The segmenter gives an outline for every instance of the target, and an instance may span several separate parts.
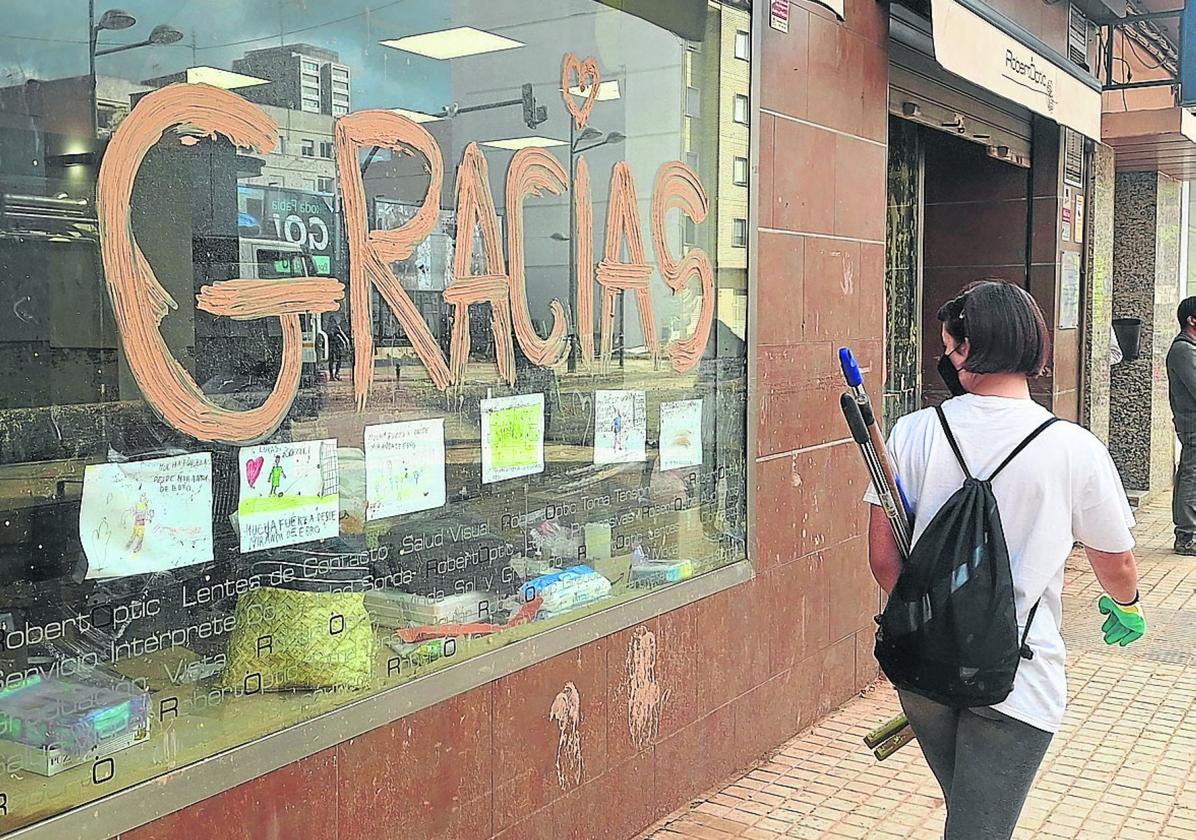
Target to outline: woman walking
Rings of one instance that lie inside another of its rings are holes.
[[[914,512],[914,557],[918,540],[965,481],[990,479],[1006,544],[1020,653],[1010,692],[1002,702],[976,708],[899,686],[899,697],[926,758],[943,791],[947,809],[945,840],[1007,840],[1011,837],[1036,772],[1063,717],[1066,695],[1064,643],[1061,632],[1064,565],[1076,542],[1083,544],[1094,572],[1106,593],[1098,602],[1106,643],[1124,645],[1142,636],[1146,626],[1138,601],[1132,517],[1119,476],[1103,443],[1083,428],[1063,421],[1043,428],[1052,414],[1031,399],[1029,380],[1043,374],[1049,355],[1049,333],[1041,311],[1027,291],[1002,281],[975,282],[939,310],[944,351],[938,369],[954,396],[940,407],[913,413],[894,424],[888,447]],[[896,586],[904,564],[882,509],[873,506],[870,527],[870,565],[877,582],[889,594]],[[957,569],[947,597],[968,585],[966,562]],[[966,651],[967,641],[953,640]]]

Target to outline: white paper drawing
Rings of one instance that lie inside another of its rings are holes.
[[[441,507],[446,503],[444,421],[437,419],[369,426],[365,430],[366,490],[366,518],[371,521],[397,515]]]
[[[482,481],[489,483],[544,472],[544,397],[542,393],[481,400]]]
[[[646,460],[646,395],[644,391],[598,390],[595,396],[595,428],[594,461],[595,465],[640,462]]]
[[[702,441],[701,437],[702,417],[702,399],[661,403],[660,426],[660,470],[670,470],[702,464]]]
[[[88,465],[85,471],[79,523],[81,540],[88,563],[86,578],[93,579],[157,572],[213,560],[212,513],[212,461],[208,452],[138,462]]]
[[[241,449],[239,454],[240,496],[238,507],[241,552],[245,553],[275,547],[335,537],[339,532],[339,481],[336,440],[328,440],[258,445]]]

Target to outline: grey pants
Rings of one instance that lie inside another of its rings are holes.
[[[1196,539],[1196,437],[1184,435],[1181,439],[1181,455],[1176,473],[1173,500],[1173,519],[1177,541],[1190,542]]]
[[[900,700],[927,761],[943,791],[947,809],[944,840],[1010,840],[1035,775],[1053,735],[989,708],[955,709],[908,692],[899,692]]]

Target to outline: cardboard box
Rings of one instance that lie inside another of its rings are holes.
[[[49,777],[78,766],[91,764],[100,759],[147,741],[149,737],[148,724],[143,727],[124,731],[101,741],[92,749],[82,754],[72,754],[56,747],[36,746],[0,739],[0,755],[9,767],[18,765],[24,770]]]

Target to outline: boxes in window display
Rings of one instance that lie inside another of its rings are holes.
[[[541,597],[543,603],[536,618],[551,618],[581,608],[610,595],[612,582],[586,565],[578,565],[535,578],[525,583],[520,589],[520,598],[525,603]]]
[[[365,594],[365,606],[374,624],[386,628],[483,622],[495,620],[491,614],[497,603],[497,597],[494,593],[474,591],[450,595],[436,600],[424,595],[393,590],[376,590]]]
[[[630,582],[633,587],[642,588],[668,584],[688,579],[694,575],[694,564],[688,560],[678,562],[646,562],[638,565],[633,563],[630,570]]]
[[[145,741],[149,734],[149,696],[130,682],[115,680],[97,672],[86,675],[63,678],[32,676],[0,691],[0,754],[9,762],[18,762],[23,769],[49,777],[78,765],[89,763]]]

